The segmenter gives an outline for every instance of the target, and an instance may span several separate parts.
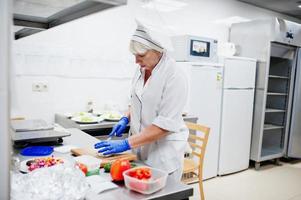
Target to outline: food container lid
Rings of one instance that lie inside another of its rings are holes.
[[[21,150],[20,154],[24,156],[45,156],[50,155],[53,151],[53,147],[45,146],[29,146],[31,147],[27,147]]]

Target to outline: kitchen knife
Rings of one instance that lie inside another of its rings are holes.
[[[110,136],[110,134],[107,139],[106,140],[106,141],[110,141],[115,135],[116,134]]]

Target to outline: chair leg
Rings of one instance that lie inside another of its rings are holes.
[[[205,198],[203,188],[203,183],[201,179],[199,183],[199,188],[200,192],[201,200],[205,200]]]
[[[202,174],[202,170],[199,170],[199,175],[198,173],[199,177],[199,188],[201,199],[201,200],[205,200],[205,198],[203,186],[203,183],[202,176],[203,178]]]

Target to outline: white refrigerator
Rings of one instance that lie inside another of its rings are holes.
[[[247,58],[238,57],[224,58],[224,75],[222,95],[222,105],[221,116],[220,137],[219,158],[218,171],[218,175],[222,175],[237,172],[248,168],[249,164],[251,139],[254,97],[255,81],[256,71],[256,60]]]
[[[222,77],[223,69],[222,64],[214,63],[188,62],[178,62],[178,65],[185,69],[189,75],[190,83],[189,99],[187,105],[187,109],[188,113],[194,116],[198,117],[198,123],[205,125],[211,128],[208,142],[205,156],[203,174],[203,179],[211,178],[217,176],[218,163],[220,123],[221,108],[222,98]],[[200,132],[195,134],[201,134]]]
[[[185,70],[188,74],[190,86],[188,102],[186,108],[187,112],[192,115],[198,117],[198,122],[211,128],[205,156],[203,174],[203,180],[224,174],[231,173],[248,168],[251,136],[255,80],[256,61],[252,59],[236,57],[232,57],[224,59],[222,64],[218,63],[188,62],[178,62],[178,65]]]

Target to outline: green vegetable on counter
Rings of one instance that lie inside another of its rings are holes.
[[[104,171],[105,173],[109,173],[111,168],[111,163],[106,163],[104,166]]]
[[[91,170],[86,173],[86,176],[99,175],[100,170],[99,169],[98,167],[97,169]]]
[[[90,117],[84,116],[85,117],[81,117],[81,121],[84,122],[91,122],[94,120]]]
[[[138,165],[132,162],[130,162],[131,168],[133,168],[137,166]]]
[[[107,163],[105,164],[104,165],[104,171],[105,173],[109,173],[111,168],[111,163]],[[130,162],[131,168],[137,167],[137,164],[136,164],[132,162]]]

